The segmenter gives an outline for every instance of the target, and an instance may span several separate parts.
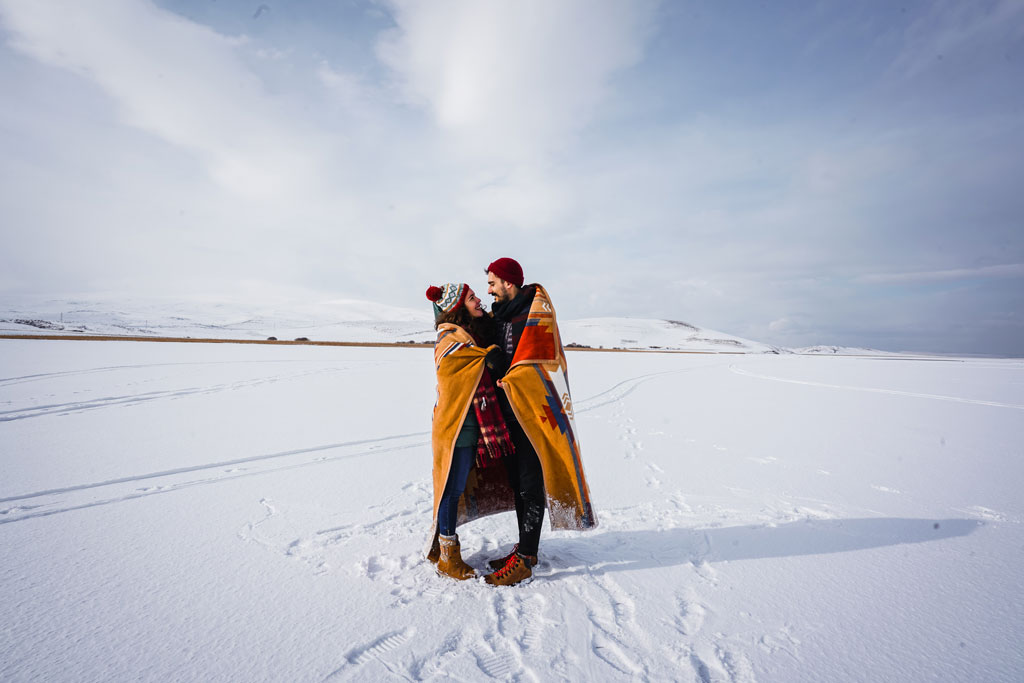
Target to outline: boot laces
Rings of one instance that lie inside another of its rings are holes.
[[[496,578],[502,579],[508,574],[512,572],[520,560],[519,554],[513,553],[509,558],[504,566],[495,573]]]
[[[510,560],[517,556],[518,552],[519,545],[520,544],[516,543],[513,548],[509,555],[505,559],[506,566]]]

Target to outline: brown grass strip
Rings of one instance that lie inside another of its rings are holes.
[[[177,337],[100,335],[33,335],[0,334],[0,339],[30,339],[60,341],[68,340],[85,341],[125,341],[148,342],[183,343],[217,343],[240,344],[291,345],[332,346],[355,347],[390,347],[433,348],[433,343],[406,343],[314,341],[252,339],[236,339]]]
[[[0,339],[24,340],[73,341],[120,341],[182,343],[262,344],[267,345],[296,345],[375,348],[433,348],[433,343],[372,342],[313,341],[250,339],[232,339],[176,337],[97,335],[34,335],[0,334]],[[649,353],[690,354],[707,355],[746,355],[744,351],[710,351],[655,349],[633,349],[611,348],[567,347],[566,352]]]

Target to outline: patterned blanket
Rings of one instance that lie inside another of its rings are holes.
[[[542,464],[551,528],[587,530],[596,527],[598,522],[593,509],[581,459],[580,447],[567,378],[567,367],[554,309],[546,290],[536,284],[536,294],[510,369],[501,382],[519,421],[536,451]]]

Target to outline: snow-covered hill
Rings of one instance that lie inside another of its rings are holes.
[[[808,347],[789,349],[794,353],[809,355],[855,355],[859,356],[880,355],[893,355],[889,352],[881,351],[874,349],[826,345],[817,345]]]
[[[783,349],[678,321],[650,319],[615,318],[590,318],[586,319],[559,321],[564,345],[574,344],[596,348],[611,348],[657,350],[679,350],[740,353],[781,353]]]
[[[270,337],[286,340],[301,338],[324,341],[385,342],[432,341],[434,336],[432,318],[428,310],[421,311],[350,299],[338,299],[314,302],[255,305],[246,302],[197,300],[176,301],[124,299],[55,299],[39,302],[0,302],[0,333],[39,334],[84,334],[213,338],[262,339]]]
[[[210,338],[265,339],[272,337],[283,340],[303,338],[315,341],[376,342],[382,343],[433,342],[435,334],[428,305],[420,309],[404,308],[351,299],[339,299],[316,302],[256,305],[250,303],[201,300],[177,301],[146,301],[127,298],[111,299],[53,299],[45,301],[0,301],[0,333],[17,334],[77,335],[82,334]],[[559,321],[564,344],[596,348],[748,353],[780,353],[783,349],[678,321],[605,317]]]

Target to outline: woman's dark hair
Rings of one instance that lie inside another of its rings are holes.
[[[477,318],[472,316],[463,304],[456,309],[443,314],[435,322],[435,330],[443,323],[450,323],[465,329],[479,345],[489,345],[496,342],[498,337],[497,324],[490,314],[486,313],[481,317]]]

